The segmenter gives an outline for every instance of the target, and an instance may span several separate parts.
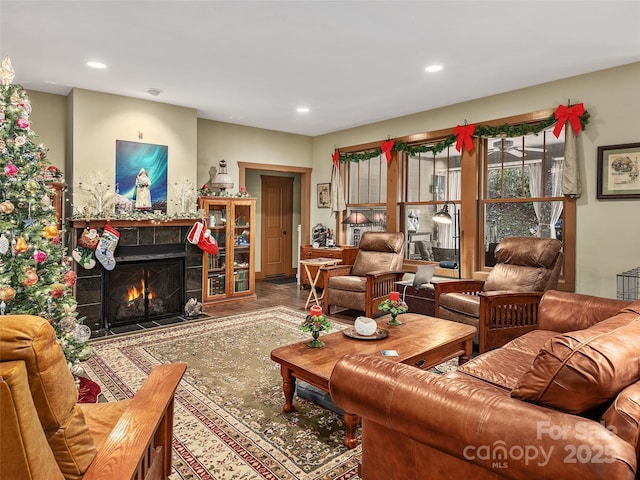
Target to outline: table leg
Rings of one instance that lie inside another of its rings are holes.
[[[292,375],[292,371],[284,366],[281,366],[281,373],[283,380],[283,389],[285,400],[283,410],[286,414],[295,411],[295,407],[293,404],[294,392],[295,394],[296,381],[295,377]]]
[[[305,305],[305,309],[307,309],[312,297],[315,293],[315,285],[316,281],[314,279],[311,275],[308,265],[304,264],[304,267],[306,271],[310,286],[310,290]]]
[[[464,353],[458,358],[459,365],[462,365],[468,361],[469,361],[472,351],[473,348],[472,339],[468,339],[470,340],[465,341],[464,348]]]
[[[344,444],[347,448],[351,449],[356,447],[358,443],[356,437],[357,428],[360,422],[360,417],[354,414],[345,412],[343,417],[345,425],[345,433]]]

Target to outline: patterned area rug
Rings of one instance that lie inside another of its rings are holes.
[[[277,347],[310,338],[298,328],[305,313],[284,307],[276,307],[222,318],[199,321],[92,341],[93,355],[84,365],[87,375],[99,384],[107,401],[131,398],[154,366],[161,363],[186,362],[189,366],[176,394],[174,429],[174,468],[170,479],[225,480],[229,479],[312,480],[339,480],[356,479],[360,447],[350,450],[343,447],[344,425],[341,417],[306,400],[295,397],[296,412],[289,414],[281,412],[284,400],[279,366],[270,360],[270,352]]]

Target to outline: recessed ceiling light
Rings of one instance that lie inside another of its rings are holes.
[[[104,69],[107,67],[105,63],[94,61],[89,61],[88,63],[87,61],[87,65],[93,68],[100,69]]]
[[[152,96],[157,96],[162,93],[162,90],[157,88],[147,88],[146,87],[145,92]]]
[[[299,113],[307,113],[311,110],[307,107],[299,107],[295,110]]]
[[[435,65],[430,65],[425,68],[425,71],[430,73],[437,72],[443,69],[443,67],[442,65],[434,64]]]

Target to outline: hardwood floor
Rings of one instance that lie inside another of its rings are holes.
[[[256,299],[249,299],[205,305],[202,312],[213,317],[221,317],[264,308],[282,305],[299,310],[302,312],[307,311],[304,307],[309,293],[308,289],[300,289],[297,284],[293,283],[285,284],[275,284],[261,280],[256,280]],[[330,315],[331,319],[351,324],[358,315],[363,315],[363,312],[358,312],[351,310],[343,310]]]

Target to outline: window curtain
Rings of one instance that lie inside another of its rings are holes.
[[[346,205],[345,200],[344,189],[341,175],[340,174],[340,168],[334,164],[332,165],[331,188],[331,206],[332,212],[336,213],[346,210]]]
[[[537,233],[536,236],[546,238],[557,238],[555,225],[560,217],[563,209],[563,202],[555,201],[557,202],[534,202],[533,205],[538,223]],[[554,198],[562,195],[563,169],[563,158],[554,158],[551,170],[551,193]],[[531,197],[543,197],[543,186],[541,185],[542,169],[542,164],[528,164],[529,176],[529,184]]]
[[[576,135],[567,123],[564,130],[565,134],[565,156],[562,168],[562,183],[561,194],[577,198],[581,197],[582,189],[579,173],[579,162],[576,145]]]
[[[542,197],[542,187],[541,183],[542,173],[542,166],[541,162],[536,164],[528,164],[529,178],[529,185],[530,193],[531,197]],[[537,232],[540,233],[540,226],[542,222],[541,215],[541,206],[539,202],[533,202],[533,206],[538,223],[538,227]]]
[[[551,171],[552,185],[552,197],[558,197],[562,195],[564,174],[563,176],[564,167],[563,166],[565,159],[554,159]],[[557,238],[557,234],[555,226],[563,210],[563,202],[559,201],[551,202],[550,221],[550,238]]]

